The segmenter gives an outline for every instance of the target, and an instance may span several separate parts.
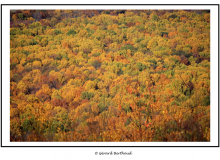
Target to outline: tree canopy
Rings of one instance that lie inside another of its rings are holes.
[[[80,141],[133,142],[142,141],[146,142],[155,141],[210,141],[210,12],[205,10],[94,10],[12,10],[10,14],[11,18],[10,31],[10,141]]]

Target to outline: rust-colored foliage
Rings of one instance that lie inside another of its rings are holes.
[[[10,39],[10,141],[57,141],[124,142],[191,141],[210,141],[210,22],[210,15],[207,11],[159,10],[74,10],[11,10]]]

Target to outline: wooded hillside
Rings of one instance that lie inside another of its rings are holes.
[[[210,141],[210,11],[180,10],[11,10],[10,37],[10,141],[104,141],[108,142],[165,141]]]

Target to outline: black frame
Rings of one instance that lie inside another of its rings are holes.
[[[182,6],[186,5],[184,6],[218,6],[218,44],[219,42],[219,12],[219,4],[1,4],[1,36],[2,34],[2,7],[8,5],[12,6],[13,5],[28,5],[32,6],[37,5],[41,6],[44,5],[56,6],[58,5],[62,6],[73,5],[77,6],[81,5],[94,5],[98,6],[102,5],[104,6],[109,5],[114,6],[118,5],[129,6],[131,5],[136,6],[141,5],[150,6],[154,5],[171,6],[175,5],[178,6],[182,5]],[[200,147],[219,147],[219,109],[218,107],[218,111],[218,146],[48,146],[27,146],[3,146],[2,143],[2,53],[1,55],[1,147],[80,147],[80,148],[84,147],[88,148],[89,147],[127,147],[125,148],[132,147],[170,147]],[[219,70],[218,71],[218,97],[219,95]],[[2,52],[2,35],[1,37],[1,54]],[[219,55],[218,58],[218,69],[219,69],[219,59]],[[219,52],[219,44],[218,46],[218,54]],[[219,98],[218,100],[218,105],[219,107]]]

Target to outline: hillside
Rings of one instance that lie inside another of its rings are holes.
[[[101,141],[112,142],[134,142],[141,141],[145,142],[166,141],[210,141],[210,14],[208,10],[186,10],[92,10],[11,10],[10,33],[10,141],[76,141],[97,142]]]

